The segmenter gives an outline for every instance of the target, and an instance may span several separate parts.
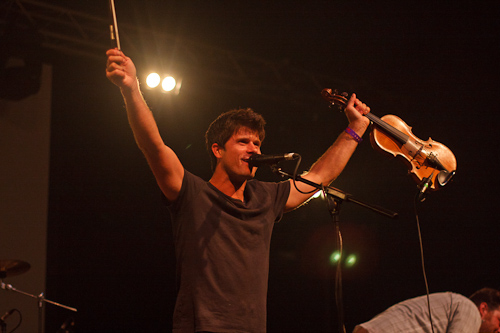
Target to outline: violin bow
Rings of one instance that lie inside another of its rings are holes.
[[[110,36],[112,44],[112,46],[118,48],[116,49],[121,50],[121,48],[119,38],[118,27],[115,7],[114,0],[109,0],[110,13],[111,15],[112,21],[109,27],[110,29]]]

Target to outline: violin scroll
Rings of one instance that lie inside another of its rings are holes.
[[[340,109],[342,110],[347,106],[348,98],[348,93],[345,92],[341,93],[336,89],[332,91],[332,89],[328,88],[324,88],[321,93],[323,98],[330,103],[331,103],[331,106],[336,106]]]

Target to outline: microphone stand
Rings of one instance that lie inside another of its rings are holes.
[[[304,178],[299,175],[295,176],[295,179],[293,177],[293,175],[285,172],[280,168],[275,165],[271,166],[272,171],[283,177],[285,176],[290,178],[295,180],[295,181],[299,181],[316,188],[316,189],[324,191],[327,196],[328,197],[332,196],[334,201],[338,202],[338,206],[344,201],[350,202],[354,203],[390,218],[394,218],[398,217],[398,213],[389,210],[382,207],[364,202],[355,198],[350,194],[342,191],[336,188],[330,186],[324,187],[320,184],[315,183]],[[330,207],[329,205],[329,209],[333,208],[335,215],[339,214],[340,207]]]
[[[396,218],[398,214],[382,207],[366,203],[355,198],[352,195],[330,186],[325,187],[320,184],[315,183],[304,178],[299,175],[294,176],[291,174],[285,172],[275,164],[270,166],[273,172],[283,177],[287,177],[300,182],[304,183],[324,192],[326,195],[328,209],[334,224],[337,238],[336,239],[337,246],[340,254],[340,258],[337,262],[335,281],[335,294],[337,309],[339,333],[345,333],[344,316],[342,296],[342,275],[341,270],[342,248],[342,239],[340,231],[340,211],[341,205],[344,201],[351,202],[390,218]]]
[[[13,291],[21,294],[27,296],[34,298],[38,300],[38,331],[39,333],[43,332],[43,325],[42,310],[45,303],[49,303],[71,311],[77,312],[76,308],[71,307],[52,301],[45,298],[43,293],[37,296],[25,292],[17,289],[10,284],[6,284],[0,279],[0,288],[4,290]]]

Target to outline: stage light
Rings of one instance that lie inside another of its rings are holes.
[[[341,255],[339,251],[336,251],[331,254],[329,260],[330,258],[330,264],[335,264],[341,259]]]
[[[146,85],[148,90],[161,92],[167,94],[175,95],[179,95],[182,84],[182,77],[175,77],[170,74],[161,74],[160,75],[161,71],[155,70],[150,72],[145,78]]]
[[[146,81],[146,83],[149,88],[154,88],[158,86],[160,84],[161,80],[160,75],[157,73],[151,73],[147,76]]]
[[[162,89],[167,92],[169,92],[173,90],[176,86],[176,81],[172,76],[168,76],[164,78],[162,82]]]
[[[346,259],[345,263],[347,267],[351,267],[355,265],[357,261],[357,256],[353,254],[349,255]]]
[[[357,257],[355,254],[351,254],[348,256],[343,260],[342,260],[341,255],[339,251],[334,251],[330,256],[329,261],[331,265],[336,265],[340,260],[344,263],[346,267],[350,267],[354,266],[357,262]]]

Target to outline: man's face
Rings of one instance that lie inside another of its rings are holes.
[[[225,144],[223,149],[221,151],[221,155],[220,166],[231,176],[241,176],[247,179],[252,178],[255,174],[256,168],[250,168],[248,161],[251,155],[261,153],[260,149],[261,143],[258,133],[246,127],[239,128]]]
[[[482,315],[482,319],[483,321],[481,325],[480,332],[480,333],[487,332],[492,332],[496,333],[500,332],[500,310],[498,307],[497,309],[485,311]]]

